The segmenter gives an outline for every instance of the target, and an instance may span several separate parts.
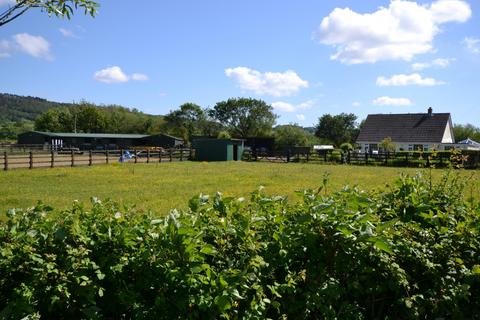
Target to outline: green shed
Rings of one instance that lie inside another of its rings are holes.
[[[238,139],[220,139],[204,138],[200,138],[192,141],[192,146],[195,150],[195,157],[197,161],[237,161],[242,159],[243,152],[244,146],[243,144],[244,140]]]

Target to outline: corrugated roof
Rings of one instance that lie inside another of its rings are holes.
[[[138,139],[148,137],[148,135],[136,134],[123,134],[101,133],[67,133],[49,132],[33,131],[33,132],[44,135],[52,137],[61,138],[63,137],[68,138],[99,138],[97,139],[106,138],[129,139]]]
[[[376,114],[368,115],[364,125],[360,131],[357,142],[370,142],[381,141],[389,136],[395,142],[424,142],[441,143],[448,123],[450,122],[450,113],[433,113],[429,115],[426,113],[419,113],[417,114]]]

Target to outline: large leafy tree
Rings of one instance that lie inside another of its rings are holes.
[[[52,108],[43,113],[36,119],[34,124],[35,130],[41,131],[54,132],[68,132],[72,131],[73,125],[73,119],[69,109],[65,108]]]
[[[198,105],[194,103],[184,103],[176,110],[174,110],[167,114],[164,119],[166,121],[165,125],[167,129],[171,134],[182,137],[187,141],[191,135],[198,134],[203,134],[203,128],[207,120],[207,116],[204,110]]]
[[[235,137],[245,138],[251,136],[264,136],[270,134],[273,126],[277,117],[273,112],[273,108],[264,101],[250,98],[232,98],[225,101],[218,102],[210,112],[211,116],[223,125],[228,128],[232,135]]]
[[[275,143],[277,147],[288,146],[309,146],[315,144],[317,138],[312,134],[299,125],[293,124],[285,125],[277,126],[274,130]]]
[[[316,128],[315,135],[324,142],[331,143],[337,146],[345,142],[353,143],[355,139],[358,134],[358,128],[356,124],[357,116],[351,113],[342,113],[338,115],[334,115],[326,114],[319,118],[319,122]]]
[[[84,103],[77,106],[74,110],[75,123],[76,131],[80,132],[93,133],[100,133],[105,132],[107,125],[107,119],[104,112],[102,112],[99,108],[92,104]]]
[[[454,131],[455,141],[459,142],[468,138],[472,139],[478,142],[480,142],[480,128],[474,126],[470,124],[462,125],[457,123],[454,127]]]
[[[10,22],[17,18],[29,10],[35,8],[39,9],[45,12],[49,15],[54,15],[58,17],[67,17],[69,20],[77,9],[83,10],[85,14],[91,15],[93,17],[97,12],[99,5],[97,2],[90,0],[16,0],[16,2],[10,6],[4,11],[0,13],[0,26],[1,26]]]

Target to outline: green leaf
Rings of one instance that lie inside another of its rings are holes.
[[[385,242],[380,240],[376,240],[374,243],[374,246],[383,251],[390,254],[394,254],[394,253],[391,249],[389,245]]]

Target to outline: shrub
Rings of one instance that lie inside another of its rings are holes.
[[[198,319],[263,319],[267,318],[320,319],[400,319],[443,318],[472,319],[480,315],[480,205],[472,201],[467,202],[460,196],[465,185],[459,178],[447,176],[436,184],[419,176],[404,176],[383,193],[368,193],[349,187],[327,196],[323,189],[298,192],[302,199],[299,203],[289,203],[285,197],[265,195],[262,191],[252,193],[250,199],[200,195],[191,199],[188,210],[181,212],[174,210],[165,218],[158,219],[130,208],[120,208],[113,202],[94,199],[90,210],[76,202],[69,211],[57,212],[42,203],[29,210],[10,210],[6,221],[0,223],[0,318],[41,317],[47,319],[85,318]]]

